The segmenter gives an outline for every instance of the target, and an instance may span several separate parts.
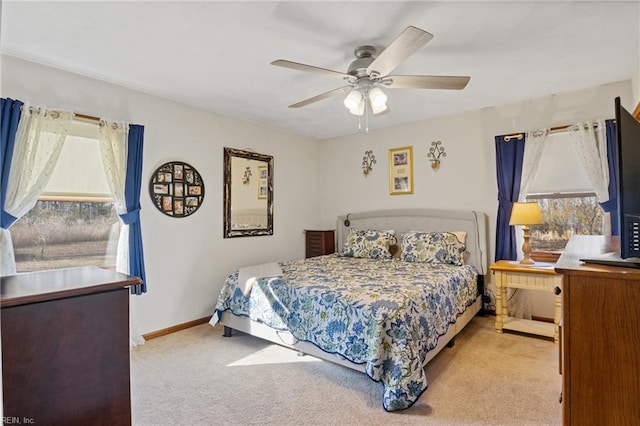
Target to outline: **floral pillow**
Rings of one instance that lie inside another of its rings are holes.
[[[403,234],[401,240],[401,260],[408,262],[440,263],[445,264],[450,264],[459,266],[464,264],[464,259],[463,254],[466,248],[464,244],[460,242],[458,238],[455,234],[447,232],[409,232]]]
[[[350,228],[341,254],[342,256],[360,258],[383,259],[390,259],[392,256],[389,250],[390,246],[396,243],[397,241],[393,231],[362,229]]]

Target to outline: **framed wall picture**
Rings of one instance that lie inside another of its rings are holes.
[[[404,147],[389,149],[389,175],[390,195],[398,195],[413,194],[414,190],[413,175],[413,150],[411,145],[407,147]]]
[[[199,173],[189,164],[182,162],[169,162],[160,166],[153,174],[150,181],[149,188],[151,199],[158,210],[167,215],[173,217],[184,217],[194,213],[199,208],[203,201],[204,195],[204,183]]]
[[[258,186],[258,199],[267,199],[268,181],[268,171],[267,166],[258,166]]]

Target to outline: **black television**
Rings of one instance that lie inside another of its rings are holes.
[[[615,100],[615,112],[617,136],[618,188],[618,215],[620,231],[620,258],[626,259],[640,256],[640,124],[622,105],[618,96]]]
[[[618,252],[607,253],[595,258],[579,259],[585,262],[616,266],[640,268],[640,123],[621,105],[620,98],[616,96],[615,105],[617,162],[618,176],[617,174],[618,192],[617,216],[619,227],[620,248]]]

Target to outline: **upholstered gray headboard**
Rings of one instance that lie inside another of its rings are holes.
[[[488,254],[487,218],[484,212],[456,210],[424,209],[399,209],[395,210],[382,210],[353,213],[337,217],[337,250],[342,250],[349,228],[388,230],[394,230],[397,236],[408,231],[447,232],[463,231],[467,233],[465,261],[470,264],[474,265],[481,275],[486,275],[488,270]],[[349,223],[345,224],[346,219]]]

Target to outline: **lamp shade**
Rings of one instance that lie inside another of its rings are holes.
[[[543,223],[541,210],[539,204],[536,202],[515,202],[513,206],[509,225],[534,225]]]
[[[388,110],[388,106],[385,104],[378,106],[372,104],[371,106],[373,114],[376,115],[386,112]]]
[[[344,105],[350,110],[357,108],[360,103],[362,99],[362,95],[358,89],[353,89],[347,96],[344,101]]]
[[[356,107],[349,109],[349,112],[354,115],[358,116],[362,116],[364,113],[365,105],[366,107],[365,102],[363,98]]]
[[[371,103],[372,107],[381,107],[385,105],[387,100],[387,97],[381,89],[377,87],[375,87],[369,91],[369,96]]]

